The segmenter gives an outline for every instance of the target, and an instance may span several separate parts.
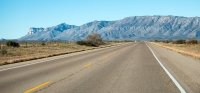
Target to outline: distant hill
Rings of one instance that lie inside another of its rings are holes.
[[[5,41],[7,39],[1,38],[0,41]]]
[[[170,16],[135,16],[131,17],[127,17],[121,20],[113,21],[95,21],[84,24],[80,26],[70,25],[63,23],[56,26],[51,27],[47,28],[30,28],[27,35],[24,36],[19,39],[22,40],[63,40],[72,41],[81,40],[85,38],[88,34],[96,32],[97,33],[105,40],[118,40],[139,39],[145,40],[154,39],[180,39],[178,38],[187,39],[193,37],[197,38],[195,39],[200,39],[200,18],[198,17],[190,17]]]
[[[63,24],[60,24],[56,26],[45,28],[38,28],[32,27],[28,30],[28,34],[24,36],[21,38],[19,39],[22,40],[50,40],[54,38],[63,32],[63,31],[77,27],[77,26],[65,24],[66,23],[61,23]]]

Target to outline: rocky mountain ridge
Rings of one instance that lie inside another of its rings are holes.
[[[127,17],[123,19],[115,21],[95,21],[84,24],[80,26],[70,25],[63,23],[56,26],[51,27],[47,28],[30,28],[28,32],[28,34],[21,38],[19,39],[22,40],[63,40],[72,41],[81,40],[85,38],[88,34],[93,33],[97,33],[105,40],[121,40],[140,39],[144,40],[165,39],[180,39],[178,38],[187,39],[193,37],[197,38],[195,39],[200,39],[200,18],[198,17],[191,17],[169,16],[133,16],[131,17]]]

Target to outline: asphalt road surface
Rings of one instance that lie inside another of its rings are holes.
[[[186,93],[184,92],[193,93],[200,93],[200,61],[165,49],[154,45],[149,43],[141,42],[134,42],[112,47],[92,50],[64,55],[36,60],[13,64],[2,66],[0,66],[0,93],[182,93]]]

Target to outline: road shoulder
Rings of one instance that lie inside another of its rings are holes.
[[[152,48],[152,49],[155,53],[159,60],[163,62],[163,64],[170,72],[176,79],[186,91],[186,92],[193,93],[199,93],[200,91],[200,79],[199,81],[200,75],[200,61],[196,59],[183,55],[161,47],[154,45],[150,43],[147,44]]]

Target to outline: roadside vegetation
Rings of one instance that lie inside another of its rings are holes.
[[[156,45],[161,46],[163,47],[179,53],[190,56],[195,58],[200,59],[200,39],[199,41],[194,38],[190,38],[189,40],[180,39],[174,40],[157,40],[150,42]]]
[[[89,50],[99,48],[107,47],[117,45],[123,43],[121,42],[113,42],[115,41],[109,42],[103,42],[102,39],[94,34],[90,34],[92,35],[87,36],[85,40],[84,39],[84,44],[79,44],[83,42],[81,41],[75,42],[54,41],[0,41],[0,65],[2,65],[20,62],[37,59],[49,57],[54,56],[71,53]]]
[[[84,39],[86,40],[77,41],[76,43],[79,45],[83,45],[90,46],[97,47],[104,44],[104,43],[101,37],[96,33],[93,33],[89,35]]]

